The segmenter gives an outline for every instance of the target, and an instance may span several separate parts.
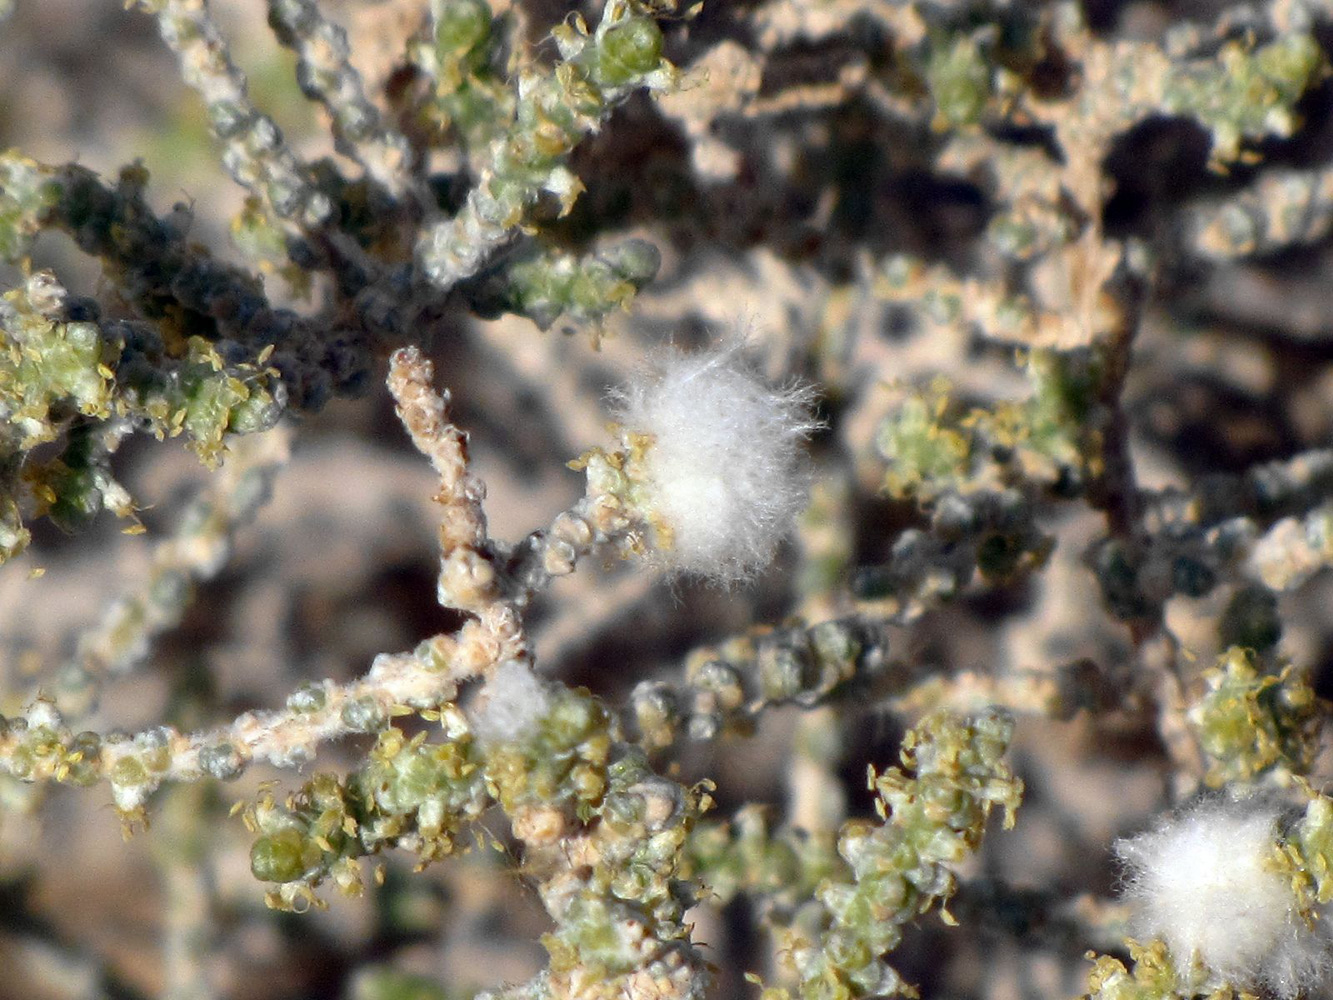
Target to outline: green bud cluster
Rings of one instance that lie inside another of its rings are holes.
[[[484,155],[487,145],[501,134],[503,124],[512,121],[515,109],[515,95],[495,66],[503,39],[487,0],[436,0],[432,5],[434,31],[429,43],[419,48],[415,58],[434,78],[435,84],[431,99],[424,104],[421,113],[427,125],[440,134],[453,133],[458,137],[468,155],[474,159]]]
[[[845,1000],[902,992],[906,986],[882,957],[900,942],[904,925],[953,893],[955,881],[949,866],[957,863],[978,847],[992,806],[1003,806],[1010,827],[1024,787],[1002,759],[1013,733],[1013,719],[996,709],[969,719],[941,713],[928,717],[903,740],[902,768],[870,773],[870,786],[876,793],[880,823],[852,819],[839,830],[837,849],[847,869],[823,880],[814,893],[822,913],[800,908],[778,932],[798,983],[792,990],[776,988],[765,991],[766,1000]]]
[[[513,740],[493,743],[485,748],[486,777],[494,795],[506,812],[511,815],[524,806],[569,807],[586,817],[605,794],[612,741],[610,719],[604,706],[584,689],[561,688],[552,694],[550,707],[531,730]]]
[[[349,394],[363,388],[369,365],[367,336],[335,335],[293,312],[271,307],[258,280],[216,260],[186,240],[187,211],[160,220],[144,200],[148,172],[137,165],[123,169],[114,188],[105,184],[93,172],[79,166],[47,167],[12,152],[0,154],[0,247],[9,249],[5,259],[14,262],[25,257],[36,233],[53,228],[67,232],[83,251],[97,257],[124,297],[154,329],[168,356],[178,357],[195,335],[215,344],[228,364],[268,362],[280,373],[287,392],[286,405],[302,409],[318,409],[335,393]]]
[[[0,742],[4,744],[3,765],[5,773],[22,781],[33,781],[48,777],[60,782],[83,786],[91,785],[100,778],[102,740],[96,733],[70,733],[47,703],[39,703],[25,715],[12,718],[0,718]]]
[[[47,516],[66,529],[78,528],[106,507],[127,518],[134,512],[128,496],[112,477],[108,458],[132,425],[162,438],[185,435],[204,463],[215,465],[225,448],[225,435],[270,429],[281,414],[284,392],[271,370],[258,363],[226,364],[213,346],[198,336],[189,338],[173,356],[150,326],[123,321],[101,321],[93,304],[70,297],[48,272],[40,272],[3,296],[0,309],[0,503],[13,519]],[[24,548],[27,534],[20,521],[12,528],[2,554],[7,558]],[[58,451],[44,459],[29,459],[35,446],[61,441]]]
[[[1307,772],[1317,751],[1320,723],[1319,703],[1311,687],[1289,667],[1276,674],[1262,671],[1251,653],[1237,647],[1224,652],[1216,665],[1202,674],[1208,690],[1188,710],[1188,720],[1209,760],[1207,780],[1213,786],[1250,782],[1270,771],[1299,775]]]
[[[937,121],[948,127],[974,125],[979,121],[991,96],[993,67],[983,55],[977,38],[969,35],[957,35],[932,48],[925,66],[926,81],[936,109]]]
[[[114,373],[108,365],[117,363],[124,345],[114,341],[108,343],[96,321],[60,322],[67,296],[49,272],[40,272],[4,295],[0,315],[4,339],[0,366],[0,391],[5,395],[3,435],[7,451],[25,451],[59,437],[59,424],[75,414],[105,418],[110,416]]]
[[[1301,900],[1303,913],[1311,920],[1318,919],[1316,910],[1333,900],[1333,799],[1325,795],[1313,795],[1308,803],[1304,814],[1291,830],[1284,846],[1288,872],[1292,879],[1293,887]]]
[[[946,419],[949,403],[946,385],[938,383],[925,392],[914,392],[901,402],[881,424],[876,439],[878,450],[891,463],[885,484],[891,496],[924,495],[935,495],[945,484],[965,478],[969,473],[974,447],[958,421]]]
[[[284,909],[301,908],[317,901],[313,891],[328,878],[345,894],[358,894],[363,890],[359,859],[399,846],[415,853],[423,864],[446,857],[459,848],[459,833],[480,816],[489,802],[481,759],[458,710],[448,705],[443,711],[447,739],[429,743],[425,732],[409,738],[392,725],[381,732],[365,763],[344,778],[320,773],[280,804],[267,793],[245,810],[246,824],[259,835],[251,847],[251,870],[259,880],[280,884],[267,896],[270,905]]]
[[[1236,159],[1241,142],[1273,133],[1289,133],[1295,126],[1294,106],[1318,74],[1325,60],[1318,41],[1308,32],[1292,32],[1258,47],[1235,41],[1224,45],[1214,60],[1192,64],[1167,72],[1162,91],[1163,110],[1197,119],[1212,133],[1213,157],[1222,162]]]
[[[910,392],[880,426],[875,443],[889,464],[885,483],[890,496],[930,502],[947,490],[965,491],[990,486],[1039,487],[1058,497],[1073,497],[1097,470],[1099,458],[1095,449],[1089,449],[1090,425],[1095,425],[1100,366],[1089,351],[1034,350],[1027,357],[1026,374],[1033,390],[1027,400],[960,412],[950,399],[951,387],[941,378],[923,391]]]
[[[20,781],[35,784],[53,782],[86,787],[104,781],[109,785],[123,822],[128,826],[142,819],[145,800],[160,784],[172,763],[174,732],[166,727],[154,727],[131,737],[122,733],[103,734],[72,730],[50,700],[38,700],[21,715],[0,718],[0,771]]]
[[[1108,956],[1098,956],[1089,977],[1088,1000],[1175,1000],[1191,996],[1194,992],[1186,986],[1182,987],[1177,970],[1164,943],[1155,941],[1147,945],[1131,942],[1129,947],[1132,963],[1128,968],[1121,960]],[[1209,994],[1209,1000],[1231,1000],[1235,995],[1235,991],[1225,986]]]
[[[552,31],[562,59],[552,72],[524,77],[511,123],[490,145],[480,179],[457,216],[430,228],[418,243],[417,258],[430,282],[445,290],[476,273],[527,219],[543,192],[554,197],[562,214],[568,212],[584,187],[565,162],[579,140],[596,131],[614,107],[639,86],[666,87],[673,81],[673,67],[661,57],[662,36],[636,0],[613,0],[605,5],[598,27],[590,31],[578,14]]]
[[[817,887],[826,880],[847,882],[852,874],[837,850],[836,836],[823,832],[815,833],[789,828],[771,829],[763,807],[745,805],[728,822],[701,822],[693,831],[689,844],[690,868],[706,896],[723,906],[742,893],[779,912],[789,913],[799,904],[813,898]]]
[[[638,291],[655,278],[660,264],[660,252],[645,240],[631,239],[598,253],[580,256],[552,251],[533,250],[502,262],[498,267],[465,284],[462,290],[476,314],[489,319],[506,312],[526,316],[544,331],[564,315],[579,323],[596,323],[612,311],[627,309]]]
[[[608,768],[606,794],[589,819],[586,870],[574,877],[553,875],[541,889],[558,923],[541,941],[550,955],[549,978],[554,992],[607,1000],[620,996],[628,983],[646,981],[683,998],[702,1000],[706,978],[702,958],[690,939],[684,913],[696,900],[695,884],[685,876],[683,864],[690,831],[708,800],[703,789],[688,790],[653,773],[639,751],[624,746]],[[538,858],[559,850],[557,846],[534,852]]]
[[[949,383],[939,378],[923,390],[910,391],[879,425],[875,444],[888,465],[884,484],[890,497],[917,503],[930,518],[927,530],[911,528],[901,534],[887,563],[860,568],[853,583],[853,592],[863,601],[881,603],[896,617],[914,617],[926,604],[951,597],[970,583],[975,573],[994,583],[1020,578],[1043,564],[1054,542],[1037,524],[1036,511],[1041,501],[1062,501],[1078,496],[1102,470],[1097,428],[1101,419],[1096,401],[1101,369],[1094,353],[1084,350],[1033,350],[1026,358],[1026,374],[1033,390],[1027,399],[962,411],[952,403]]]

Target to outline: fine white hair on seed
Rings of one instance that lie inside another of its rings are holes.
[[[665,354],[613,396],[617,418],[626,431],[649,437],[645,460],[650,513],[665,528],[658,546],[663,562],[672,569],[730,584],[748,579],[770,562],[779,543],[794,530],[797,518],[807,505],[812,477],[803,442],[818,426],[811,413],[813,390],[797,383],[773,386],[746,360],[741,341],[708,352]]]
[[[477,705],[468,712],[469,721],[478,738],[486,743],[504,743],[519,740],[532,733],[541,719],[549,712],[551,700],[548,683],[536,674],[528,664],[510,659],[500,664],[490,676],[478,694]]]
[[[1119,842],[1115,847],[1126,868],[1126,895],[1136,906],[1136,934],[1165,941],[1179,969],[1198,961],[1211,973],[1210,988],[1225,983],[1244,989],[1264,988],[1287,999],[1325,983],[1331,966],[1327,918],[1308,925],[1300,911],[1291,880],[1277,865],[1281,810],[1270,804],[1220,799],[1205,801],[1164,820],[1148,832]]]

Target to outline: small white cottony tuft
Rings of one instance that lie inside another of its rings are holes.
[[[1290,998],[1321,984],[1330,970],[1330,942],[1323,918],[1310,927],[1302,917],[1290,877],[1279,869],[1280,813],[1276,807],[1214,799],[1161,822],[1156,829],[1118,843],[1116,849],[1127,868],[1127,895],[1137,906],[1136,934],[1164,940],[1182,974],[1195,959],[1211,973],[1208,989],[1226,983],[1247,991],[1263,986],[1279,997]]]
[[[499,665],[480,690],[477,705],[469,710],[467,714],[474,732],[481,741],[488,743],[512,742],[529,735],[550,709],[551,699],[547,684],[525,663],[511,659]]]
[[[790,534],[808,502],[811,476],[802,441],[819,425],[811,417],[812,390],[795,385],[773,387],[745,361],[739,342],[720,350],[689,355],[673,352],[637,378],[615,397],[617,416],[627,435],[642,435],[648,438],[643,457],[644,505],[655,528],[656,547],[669,568],[731,584],[751,576],[769,562],[782,539]]]

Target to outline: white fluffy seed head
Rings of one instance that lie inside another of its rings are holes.
[[[541,719],[549,712],[551,700],[548,685],[524,662],[509,660],[499,665],[478,693],[477,702],[467,713],[472,729],[480,740],[486,743],[512,742],[532,733]]]
[[[1210,973],[1209,988],[1224,982],[1247,990],[1263,986],[1279,997],[1291,998],[1324,982],[1330,969],[1330,942],[1324,918],[1309,927],[1301,915],[1290,877],[1279,870],[1276,851],[1280,836],[1280,810],[1271,806],[1215,799],[1162,822],[1153,830],[1118,843],[1116,849],[1127,870],[1127,895],[1137,906],[1135,934],[1164,940],[1182,971],[1197,959]]]
[[[661,358],[614,397],[618,418],[627,435],[647,436],[642,466],[646,512],[657,528],[657,548],[668,567],[730,584],[751,576],[767,564],[808,503],[811,476],[802,441],[819,425],[811,418],[812,391],[799,386],[772,387],[745,361],[739,343],[720,350],[688,355],[675,353]]]

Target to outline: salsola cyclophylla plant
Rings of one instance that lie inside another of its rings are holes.
[[[1333,544],[1333,395],[1320,290],[1332,217],[1327,1],[1274,0],[1221,9],[1165,3],[581,0],[149,0],[1,3],[5,143],[30,139],[54,162],[0,155],[0,531],[0,808],[0,991],[84,997],[580,1000],[863,1000],[890,995],[1156,1000],[1253,992],[1287,998],[1325,988],[1333,817],[1323,736]],[[63,107],[90,128],[126,93],[163,134],[109,162],[50,143]],[[243,201],[229,231],[210,178],[179,175],[204,124]],[[136,60],[91,58],[142,28],[138,56],[178,63],[184,106],[141,86]],[[160,934],[119,941],[130,899],[151,906],[161,888]],[[59,102],[73,73],[42,69],[87,62],[98,93]],[[752,341],[698,347],[750,315]],[[97,41],[80,47],[47,41],[66,20]],[[1122,839],[1126,894],[1110,899],[1117,837]],[[108,798],[136,839],[106,838]],[[108,511],[144,537],[104,537]],[[74,986],[40,980],[53,965],[81,972]]]

